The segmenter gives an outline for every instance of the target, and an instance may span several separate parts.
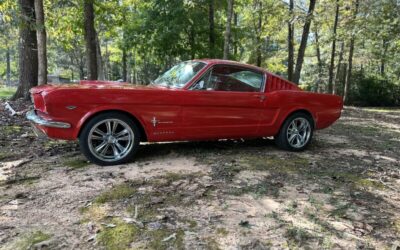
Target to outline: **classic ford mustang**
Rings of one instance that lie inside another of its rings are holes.
[[[79,139],[81,151],[91,161],[99,165],[111,165],[125,163],[133,158],[141,142],[205,140],[268,137],[273,136],[277,145],[284,150],[301,151],[308,146],[312,138],[314,130],[328,127],[340,117],[343,106],[342,99],[337,96],[303,91],[294,84],[260,68],[231,61],[206,59],[182,62],[173,67],[147,86],[103,81],[83,81],[79,84],[69,85],[42,85],[31,89],[31,94],[35,109],[27,113],[27,118],[34,124],[38,131],[44,132],[50,138],[69,140]]]

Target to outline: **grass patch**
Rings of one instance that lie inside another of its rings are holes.
[[[15,176],[15,177],[8,179],[2,182],[0,182],[0,185],[6,185],[21,184],[30,185],[36,183],[39,178],[40,180],[40,177],[38,176]]]
[[[292,215],[293,215],[297,212],[298,206],[298,205],[297,201],[291,201],[286,209],[286,212]]]
[[[11,249],[19,249],[23,250],[28,249],[33,249],[33,246],[38,243],[48,240],[51,238],[51,235],[44,233],[40,231],[36,231],[36,232],[31,233],[19,239],[15,244],[15,245],[10,248]]]
[[[343,204],[338,206],[337,208],[330,212],[330,216],[337,218],[342,218],[346,217],[347,212],[351,207],[352,205],[349,203],[345,204]]]
[[[97,235],[97,239],[98,243],[106,248],[104,249],[112,250],[130,249],[130,243],[134,241],[137,237],[139,233],[139,229],[132,224],[128,224],[116,219],[111,222],[117,226],[110,228],[105,228]]]
[[[219,247],[219,245],[215,238],[210,237],[205,239],[206,243],[206,249],[218,250],[222,248]]]
[[[298,173],[301,169],[309,166],[309,163],[308,159],[296,156],[289,159],[283,159],[274,155],[269,156],[246,156],[239,161],[246,166],[251,170],[272,170],[276,172],[287,173]]]
[[[176,230],[178,231],[174,231],[166,229],[158,229],[160,230],[149,231],[145,232],[142,236],[147,237],[149,237],[149,242],[147,242],[146,247],[149,249],[165,250],[168,249],[185,249],[184,244],[184,231],[181,229]],[[175,237],[167,241],[162,241],[167,238],[175,233]]]
[[[233,187],[227,189],[227,193],[231,195],[238,196],[245,194],[252,194],[256,199],[265,196],[272,196],[276,198],[279,196],[280,190],[284,185],[284,181],[287,180],[288,176],[286,173],[272,173],[270,176],[266,177],[259,182],[255,184],[251,185],[245,184],[240,187]]]
[[[95,221],[99,221],[106,217],[107,216],[107,212],[105,208],[102,206],[96,205],[92,205],[92,206],[80,208],[80,212],[84,215],[84,221],[92,220]]]
[[[1,161],[9,157],[8,154],[0,152],[0,161]]]
[[[394,227],[398,235],[400,235],[400,219],[398,219],[394,221]]]
[[[181,229],[175,230],[165,229],[151,230],[141,229],[137,227],[133,224],[129,224],[124,222],[119,219],[114,219],[108,222],[115,225],[115,227],[111,228],[104,227],[98,235],[97,240],[101,246],[108,250],[131,249],[130,243],[140,241],[138,245],[143,245],[143,249],[155,249],[159,250],[170,249],[184,249],[184,231]],[[171,235],[175,235],[168,240],[164,240],[171,236]]]
[[[330,170],[326,171],[322,170],[315,170],[317,171],[309,172],[310,176],[315,178],[328,177],[332,178],[334,181],[339,182],[347,182],[354,186],[356,188],[360,189],[371,188],[383,190],[385,187],[383,184],[377,181],[367,178],[364,177],[357,173],[349,172],[339,172],[337,171],[333,172]]]
[[[293,227],[288,228],[285,233],[285,237],[287,237],[289,242],[289,248],[291,249],[297,246],[297,247],[302,246],[308,241],[314,237],[311,234],[305,230],[304,229],[292,226]]]
[[[217,228],[216,231],[217,234],[223,236],[227,236],[229,233],[229,231],[224,228]]]
[[[132,195],[136,193],[136,189],[127,183],[123,183],[115,186],[109,190],[101,194],[97,197],[95,198],[94,202],[98,204],[103,204],[107,202],[124,199],[131,197]]]
[[[8,136],[9,135],[17,134],[21,132],[22,128],[21,126],[11,125],[7,126],[2,126],[1,131],[4,135]]]
[[[83,159],[72,159],[65,161],[63,164],[73,169],[80,169],[85,167],[89,165],[88,161],[87,161]]]
[[[8,99],[12,97],[16,91],[17,89],[14,87],[0,87],[0,99]]]
[[[50,139],[48,140],[44,143],[44,147],[47,151],[48,150],[55,147],[60,146],[66,145],[68,142],[64,140],[56,140]]]

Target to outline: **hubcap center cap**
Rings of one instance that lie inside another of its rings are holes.
[[[106,139],[107,141],[107,143],[111,144],[115,144],[117,140],[116,139],[114,136],[110,135],[108,135]]]

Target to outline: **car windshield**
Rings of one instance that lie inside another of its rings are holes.
[[[188,62],[183,62],[173,67],[166,72],[155,80],[153,84],[168,87],[177,88],[181,88],[185,86],[201,69],[203,69],[206,64],[201,62],[191,61],[186,61]]]

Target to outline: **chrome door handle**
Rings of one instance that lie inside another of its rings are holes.
[[[266,100],[266,96],[265,95],[261,95],[260,97],[259,95],[260,102],[262,102]]]

